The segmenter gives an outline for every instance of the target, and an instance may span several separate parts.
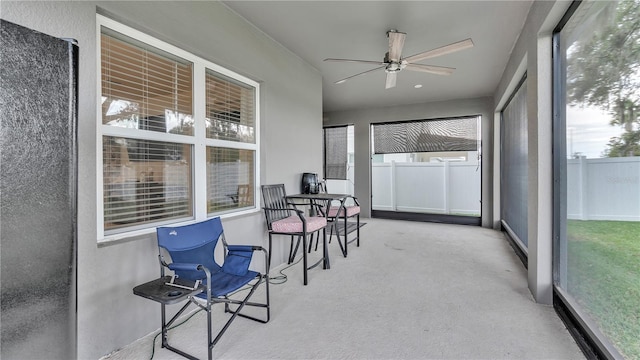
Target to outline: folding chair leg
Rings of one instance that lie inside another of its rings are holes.
[[[212,323],[211,314],[211,304],[212,303],[208,302],[206,312],[207,310],[207,321],[208,327],[207,325],[208,333],[208,360],[212,360],[213,359],[212,354],[213,348],[212,335],[212,331],[211,327]]]
[[[161,330],[162,334],[162,343],[161,347],[165,348],[182,356],[189,359],[193,360],[197,360],[199,359],[181,350],[171,346],[168,341],[168,329],[181,315],[191,304],[191,299],[166,323],[166,305],[161,303],[161,310],[162,326]],[[210,325],[208,328],[208,344],[210,344],[212,336]],[[208,324],[211,324],[210,317],[211,312],[209,306],[208,317]],[[211,347],[209,350],[208,360],[212,359]]]

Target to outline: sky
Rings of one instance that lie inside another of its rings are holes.
[[[566,122],[567,120],[567,155],[579,152],[589,158],[601,158],[607,144],[612,137],[619,136],[623,133],[624,129],[619,126],[610,126],[611,116],[599,108],[595,107],[567,107]]]

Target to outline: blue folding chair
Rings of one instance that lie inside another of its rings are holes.
[[[182,290],[196,291],[196,295],[188,296],[188,302],[166,323],[165,303],[161,303],[162,311],[162,347],[166,348],[188,358],[195,359],[194,357],[168,344],[167,329],[192,303],[207,312],[208,338],[208,358],[212,359],[213,348],[235,318],[240,316],[264,323],[268,322],[270,315],[269,300],[268,253],[262,246],[228,245],[225,239],[221,219],[218,217],[186,226],[156,228],[159,248],[159,258],[161,265],[161,277],[166,279],[165,286],[176,287],[176,293]],[[225,312],[233,314],[212,341],[211,306],[216,303],[225,303]],[[263,251],[265,256],[265,274],[248,270],[254,251]],[[266,308],[266,320],[240,313],[245,305]],[[266,299],[265,303],[256,303],[248,301],[261,283],[265,283]],[[224,262],[221,266],[214,260],[214,251],[220,238],[225,248]],[[242,300],[232,299],[228,296],[245,287],[248,293]],[[165,275],[165,268],[172,270],[174,274],[170,277]],[[205,300],[196,300],[194,296]],[[235,310],[229,305],[236,305]]]

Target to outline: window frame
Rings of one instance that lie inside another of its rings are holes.
[[[104,243],[154,233],[157,226],[169,224],[182,225],[204,220],[213,216],[226,218],[259,212],[261,204],[259,195],[260,177],[260,83],[161,40],[102,15],[96,13],[96,67],[97,71],[96,82],[96,166],[97,242]],[[104,27],[188,61],[192,63],[193,108],[194,130],[193,135],[183,135],[136,129],[121,128],[104,124],[102,122],[101,98],[102,94],[101,51],[101,39],[103,26]],[[147,224],[140,224],[111,231],[104,229],[104,205],[103,136],[120,137],[176,143],[190,145],[192,150],[192,191],[191,195],[193,215],[189,218],[170,219]],[[255,142],[251,143],[206,138],[205,119],[206,100],[205,77],[207,69],[248,86],[254,88]],[[230,210],[211,214],[207,213],[207,193],[206,152],[208,147],[250,150],[254,152],[254,206],[242,208],[236,211]]]

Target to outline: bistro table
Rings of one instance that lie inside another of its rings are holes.
[[[286,200],[294,206],[299,205],[301,206],[306,205],[310,206],[310,215],[314,216],[318,215],[323,216],[328,219],[328,210],[332,201],[340,201],[340,207],[339,211],[343,211],[345,200],[352,195],[345,194],[317,193],[315,194],[295,194],[286,196]],[[322,260],[324,269],[330,269],[330,263],[327,246],[327,239],[324,235],[323,244],[323,258]],[[306,235],[303,239],[303,254],[304,278],[307,279],[307,257],[306,259],[307,246]],[[295,200],[302,200],[306,203],[296,203]],[[337,234],[339,243],[341,247],[339,234]],[[318,265],[317,263],[308,268],[312,268]],[[319,214],[315,213],[320,210]]]

